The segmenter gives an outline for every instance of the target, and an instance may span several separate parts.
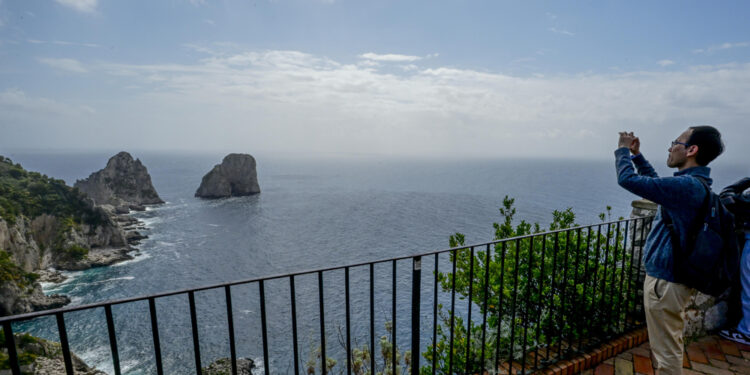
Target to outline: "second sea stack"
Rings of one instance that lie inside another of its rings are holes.
[[[214,166],[214,168],[204,176],[200,185],[195,194],[196,197],[205,198],[219,198],[237,196],[246,196],[260,193],[260,188],[258,183],[255,158],[248,154],[238,154],[235,153],[225,156],[221,164]]]

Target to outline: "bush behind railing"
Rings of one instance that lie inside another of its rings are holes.
[[[504,222],[494,224],[496,240],[515,238],[484,249],[464,248],[465,238],[460,232],[450,237],[450,246],[458,249],[451,252],[451,261],[455,263],[455,272],[438,272],[438,279],[443,292],[455,291],[461,300],[469,299],[479,311],[478,319],[465,319],[454,314],[455,308],[440,305],[440,322],[437,328],[437,340],[422,353],[428,364],[420,368],[421,374],[462,372],[479,373],[485,369],[493,371],[498,363],[512,360],[525,362],[528,353],[535,352],[534,364],[543,364],[544,358],[559,358],[578,351],[600,338],[623,332],[627,322],[633,322],[634,312],[638,305],[636,284],[640,261],[633,250],[632,242],[633,227],[628,228],[628,222],[607,223],[576,229],[575,216],[571,209],[553,212],[553,220],[549,227],[550,232],[544,233],[539,223],[532,225],[524,221],[513,227],[514,200],[506,196],[500,209]],[[603,221],[608,216],[601,213],[600,217]]]

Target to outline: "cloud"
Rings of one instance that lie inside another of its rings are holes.
[[[135,87],[130,89],[127,102],[118,102],[115,110],[102,115],[101,121],[124,121],[151,126],[158,123],[165,133],[182,134],[173,141],[181,147],[264,147],[275,150],[374,152],[394,154],[439,155],[448,152],[460,155],[553,155],[560,137],[570,135],[569,156],[610,155],[613,134],[622,128],[664,129],[666,139],[675,136],[668,130],[694,123],[716,123],[741,130],[750,114],[750,97],[743,94],[750,89],[750,64],[690,68],[683,71],[564,75],[523,77],[451,67],[422,68],[407,62],[394,71],[391,65],[350,64],[298,51],[248,51],[211,56],[189,64],[105,64],[91,67]],[[362,62],[379,62],[365,58]]]
[[[675,63],[674,61],[666,59],[665,59],[657,61],[657,64],[663,67],[668,67],[666,66],[674,65]]]
[[[417,61],[423,58],[419,56],[406,55],[398,54],[378,54],[370,52],[359,55],[360,58],[370,60],[385,62],[412,62]]]
[[[214,26],[215,25],[215,21],[211,19],[204,19],[203,22],[210,25]]]
[[[98,4],[98,0],[54,0],[58,3],[62,5],[70,8],[82,13],[92,13],[96,12],[96,9]]]
[[[555,20],[559,17],[555,14],[550,12],[546,12],[545,14],[548,19],[553,20]]]
[[[27,42],[33,44],[49,44],[67,46],[79,46],[93,48],[97,48],[101,47],[97,44],[91,43],[83,43],[63,41],[58,40],[48,41],[33,39],[27,39]]]
[[[44,64],[54,68],[71,72],[80,73],[86,73],[87,69],[78,61],[74,59],[62,58],[39,58],[38,61]]]
[[[65,89],[56,99],[31,98],[20,91],[6,91],[0,101],[0,123],[20,124],[18,147],[28,144],[41,148],[41,141],[22,134],[40,134],[44,131],[29,131],[40,110],[69,112],[58,121],[60,129],[75,128],[79,131],[50,133],[49,138],[67,146],[86,148],[116,139],[123,147],[133,143],[144,149],[236,150],[315,153],[324,152],[451,157],[480,156],[550,157],[559,155],[562,137],[566,157],[610,157],[619,130],[630,129],[640,133],[648,155],[664,151],[658,140],[670,140],[689,124],[714,123],[727,135],[727,155],[740,154],[744,144],[750,143],[750,134],[744,130],[750,109],[750,64],[735,64],[648,71],[522,76],[444,66],[426,68],[410,62],[383,63],[365,58],[350,63],[299,51],[251,51],[216,47],[216,53],[199,55],[190,63],[130,64],[111,62],[85,62],[90,74],[75,78],[97,80],[122,91],[97,95],[96,113],[81,107],[64,105],[71,93]],[[48,117],[34,126],[47,130]]]
[[[34,116],[42,115],[45,116],[66,116],[89,115],[95,113],[95,110],[87,106],[82,106],[70,105],[46,98],[28,96],[24,91],[17,89],[8,89],[0,93],[0,108],[4,113],[0,118],[7,118],[12,115],[23,115],[20,117],[27,117],[30,113]]]
[[[552,27],[551,27],[547,29],[552,32],[569,36],[574,36],[575,34],[569,31],[563,29],[559,29]]]
[[[748,47],[750,44],[749,42],[745,42],[731,43],[727,42],[718,45],[714,45],[707,48],[699,49],[695,49],[691,52],[698,54],[709,54],[718,51],[736,48]]]

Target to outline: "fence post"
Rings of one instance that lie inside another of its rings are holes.
[[[420,321],[421,279],[421,256],[413,257],[412,288],[412,325],[411,362],[411,375],[419,375],[420,337]]]

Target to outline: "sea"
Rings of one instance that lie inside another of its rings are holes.
[[[253,196],[206,200],[193,197],[204,175],[224,157],[221,153],[141,152],[131,154],[146,166],[158,193],[166,203],[131,215],[143,223],[148,238],[140,243],[134,259],[111,266],[64,273],[69,278],[61,284],[44,284],[45,293],[69,295],[73,306],[328,267],[341,266],[447,249],[450,234],[463,233],[468,244],[494,240],[493,222],[503,221],[499,210],[505,196],[515,199],[516,223],[522,220],[547,226],[551,222],[553,210],[573,209],[578,225],[595,224],[610,206],[607,220],[630,216],[631,202],[638,198],[617,186],[613,157],[595,160],[533,159],[406,159],[365,155],[315,155],[255,154],[261,193]],[[195,360],[187,295],[156,299],[162,357],[166,374],[195,374]],[[125,374],[156,374],[148,303],[139,302],[113,306],[121,368]],[[264,283],[270,374],[294,373],[289,280],[284,278]],[[259,284],[252,283],[232,287],[233,315],[238,356],[253,359],[258,367],[254,374],[264,373]],[[110,374],[114,373],[103,309],[65,314],[71,350],[92,366]],[[4,155],[32,170],[73,183],[104,167],[114,152],[15,152]],[[202,365],[230,355],[224,289],[214,289],[195,293]],[[316,351],[320,349],[319,296],[316,273],[295,277],[300,372],[315,364]],[[334,271],[323,275],[327,355],[338,361],[333,373],[345,373],[344,338],[344,271]],[[350,270],[352,344],[359,348],[369,343],[369,268],[356,266]],[[392,320],[393,268],[390,262],[375,265],[375,337],[388,336],[385,325]],[[397,341],[399,347],[408,348],[410,338],[411,260],[397,262]],[[432,322],[433,258],[423,260],[421,347],[431,342]],[[747,166],[717,162],[712,169],[715,187],[723,187],[748,174]],[[51,340],[59,340],[54,318],[43,318],[15,325],[14,330],[26,331]],[[670,175],[663,157],[652,162],[661,175]],[[449,267],[448,257],[437,260],[442,271]],[[450,303],[442,292],[438,301],[445,306]]]

